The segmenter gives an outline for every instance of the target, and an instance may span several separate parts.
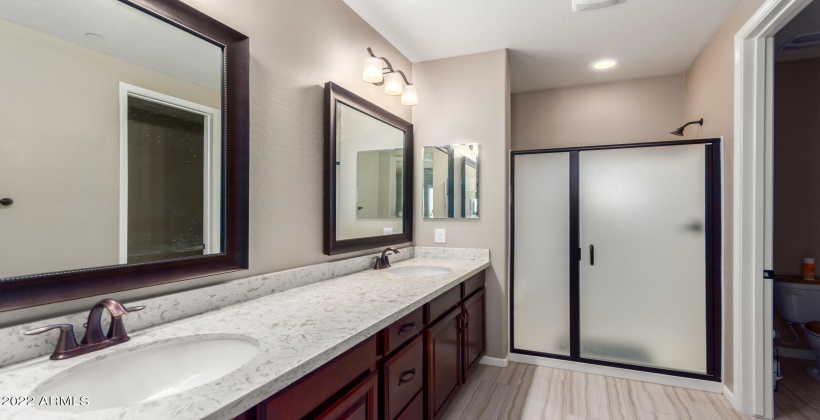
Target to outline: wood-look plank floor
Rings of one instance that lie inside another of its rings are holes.
[[[558,420],[593,419],[597,420],[644,419],[667,420],[688,419],[695,420],[754,419],[735,412],[728,401],[721,395],[662,385],[511,362],[508,367],[502,368],[480,365],[473,377],[462,389],[444,417],[449,420],[507,419]]]
[[[813,379],[806,373],[806,368],[817,365],[815,361],[780,357],[782,379],[778,384],[778,391],[775,395],[775,420],[813,420],[820,419],[820,382]]]

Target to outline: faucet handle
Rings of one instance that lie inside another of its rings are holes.
[[[37,335],[53,329],[60,329],[60,335],[54,351],[50,357],[51,360],[57,360],[67,358],[69,357],[68,353],[78,347],[74,333],[72,324],[55,324],[34,329],[23,333],[26,335]]]
[[[119,314],[121,315],[112,316],[111,322],[106,338],[108,340],[115,339],[120,340],[124,342],[130,340],[130,338],[127,334],[122,319],[123,314]],[[144,305],[140,305],[138,306],[124,308],[125,312],[124,314],[141,311],[147,307]]]

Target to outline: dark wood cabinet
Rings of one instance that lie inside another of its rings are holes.
[[[449,404],[455,396],[462,382],[461,360],[462,340],[461,330],[462,326],[462,316],[460,307],[452,310],[433,326],[429,327],[425,334],[426,342],[427,383],[428,413],[430,418],[441,418]]]
[[[327,409],[316,417],[318,419],[337,420],[376,420],[378,409],[378,372],[373,372],[361,383],[339,399]]]
[[[424,420],[424,392],[419,392],[406,408],[402,412],[395,420]]]
[[[447,290],[435,299],[403,317],[381,331],[277,393],[241,415],[237,419],[250,420],[322,418],[320,419],[404,420],[437,419],[442,417],[485,351],[485,304],[484,271]]]
[[[257,420],[282,420],[301,419],[329,405],[327,401],[331,400],[334,395],[356,386],[358,379],[376,370],[376,364],[378,355],[377,346],[377,336],[373,336],[350,350],[317,369],[262,403],[258,405]]]
[[[481,288],[478,292],[464,302],[462,306],[462,313],[464,320],[463,343],[463,368],[462,381],[466,383],[467,379],[468,373],[477,367],[478,362],[485,352],[485,345],[486,341],[485,332],[485,290]]]

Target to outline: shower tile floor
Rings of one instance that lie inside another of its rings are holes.
[[[775,420],[815,420],[820,419],[820,382],[813,379],[806,373],[807,367],[816,366],[816,361],[791,358],[780,357],[782,379],[778,385],[778,391],[775,395]]]
[[[547,420],[578,419],[614,420],[619,419],[651,419],[664,420],[687,419],[697,420],[750,419],[755,418],[736,413],[723,395],[649,383],[511,362],[508,367],[502,368],[480,365],[467,385],[464,386],[443,417],[448,420],[507,419]],[[810,417],[788,417],[788,419],[801,419]]]

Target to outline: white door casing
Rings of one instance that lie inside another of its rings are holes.
[[[767,0],[735,36],[734,155],[733,218],[734,222],[733,285],[733,339],[734,347],[733,362],[734,380],[731,398],[736,409],[744,414],[773,418],[774,412],[772,359],[772,280],[764,280],[763,271],[772,269],[773,126],[772,122],[773,86],[772,70],[774,58],[772,37],[812,0]]]

